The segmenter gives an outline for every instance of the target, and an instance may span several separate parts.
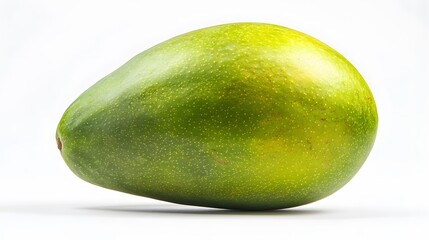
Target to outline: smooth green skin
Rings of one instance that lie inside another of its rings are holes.
[[[376,133],[378,119],[374,99],[366,83],[358,72],[344,57],[323,43],[298,31],[275,25],[256,23],[234,23],[206,28],[178,36],[144,51],[85,91],[64,113],[57,130],[57,140],[66,163],[77,176],[91,183],[107,188],[129,193],[182,204],[232,209],[257,210],[286,208],[306,204],[330,195],[348,182],[362,166],[372,147]]]

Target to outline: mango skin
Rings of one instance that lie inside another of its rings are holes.
[[[182,204],[241,210],[264,210],[294,207],[316,201],[337,191],[355,175],[366,159],[374,143],[378,121],[375,101],[365,81],[355,68],[340,54],[325,44],[305,34],[285,27],[260,23],[234,23],[201,29],[172,38],[141,53],[85,91],[65,112],[57,128],[56,138],[63,158],[71,170],[82,179],[99,186],[128,193]]]

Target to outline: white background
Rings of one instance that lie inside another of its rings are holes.
[[[201,1],[38,1],[0,0],[0,239],[202,239],[429,239],[428,195],[429,169],[429,96],[429,2],[424,0],[384,1],[312,1],[308,0],[296,1],[235,1],[231,0]],[[366,79],[376,99],[380,118],[378,136],[372,152],[366,163],[352,181],[334,195],[313,204],[283,211],[250,213],[181,206],[107,190],[89,184],[74,176],[64,163],[57,149],[54,137],[56,126],[64,110],[80,93],[138,53],[173,36],[207,26],[240,21],[265,22],[287,26],[307,33],[330,45],[350,60]]]

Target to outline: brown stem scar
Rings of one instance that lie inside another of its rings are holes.
[[[60,139],[61,138],[57,138],[56,140],[57,144],[57,147],[61,152],[62,148],[62,143]]]

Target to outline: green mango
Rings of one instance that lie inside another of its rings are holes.
[[[263,210],[293,207],[316,201],[329,195],[341,188],[357,173],[369,154],[376,136],[378,118],[374,98],[362,76],[342,55],[318,40],[300,32],[280,26],[260,23],[233,23],[201,29],[178,36],[157,45],[139,54],[122,66],[96,83],[77,98],[65,112],[58,126],[56,134],[57,144],[66,163],[75,174],[84,180],[99,186],[128,193],[181,204],[231,209]]]

